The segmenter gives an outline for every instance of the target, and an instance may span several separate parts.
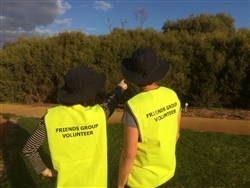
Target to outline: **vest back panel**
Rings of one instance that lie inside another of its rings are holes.
[[[45,117],[45,121],[47,132],[48,141],[53,165],[58,172],[57,183],[57,187],[107,187],[107,148],[106,125],[106,119],[104,111],[98,104],[92,107],[84,107],[81,105],[75,105],[70,107],[66,106],[60,106],[49,109]]]
[[[157,89],[140,93],[128,101],[128,105],[137,122],[140,136],[140,140],[138,143],[137,155],[130,176],[129,174],[128,185],[132,187],[155,187],[160,185],[170,179],[174,174],[176,166],[175,150],[176,144],[176,138],[178,127],[178,114],[180,110],[180,102],[176,94],[173,90],[164,87],[160,87]]]

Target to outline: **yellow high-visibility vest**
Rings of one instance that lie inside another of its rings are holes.
[[[106,119],[104,111],[100,105],[96,105],[92,107],[84,107],[81,105],[75,105],[71,106],[60,106],[49,109],[45,117],[45,123],[47,131],[48,142],[54,169],[58,171],[57,184],[57,188],[94,187],[107,187],[107,147],[106,124]]]
[[[137,154],[130,175],[129,174],[127,185],[134,188],[156,187],[166,182],[173,177],[176,167],[176,158],[175,154],[176,144],[176,139],[178,127],[178,115],[180,108],[180,102],[175,92],[169,88],[159,87],[159,88],[145,92],[139,93],[128,101],[128,106],[136,119],[137,122],[140,139],[137,146]]]

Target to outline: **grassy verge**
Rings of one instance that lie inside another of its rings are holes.
[[[250,136],[240,135],[236,135],[221,133],[197,132],[189,130],[181,130],[181,136],[178,142],[176,154],[177,154],[177,165],[176,174],[170,182],[171,187],[180,188],[191,188],[220,187],[231,188],[229,187],[241,188],[250,187]],[[36,175],[20,152],[23,145],[35,127],[39,119],[35,118],[20,118],[17,125],[13,131],[7,133],[9,138],[8,142],[0,151],[2,158],[0,162],[4,162],[6,168],[0,180],[0,187],[11,188],[32,188],[36,187],[41,188],[47,188],[54,187],[54,182],[49,179]],[[109,165],[108,188],[115,188],[116,186],[119,159],[123,140],[123,130],[120,124],[108,125],[108,149]],[[41,153],[44,160],[51,165],[47,143],[44,143]]]

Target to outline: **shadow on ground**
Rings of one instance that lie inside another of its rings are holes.
[[[27,167],[28,164],[26,159],[21,152],[24,145],[30,135],[29,133],[18,125],[18,118],[9,118],[3,133],[1,149],[1,159],[0,163],[2,163],[2,167],[0,175],[0,187],[11,188],[32,188],[41,187],[44,183],[44,185],[48,185],[48,181],[52,180],[45,179],[41,176],[34,173],[33,169]],[[45,153],[41,151],[42,158],[47,158],[44,160],[49,160]],[[50,187],[55,187],[52,183]]]
[[[48,178],[44,178],[40,175],[35,174],[34,170],[32,169],[25,156],[21,152],[24,145],[30,135],[28,131],[23,128],[23,119],[14,118],[10,118],[6,127],[4,133],[3,145],[0,150],[0,164],[2,164],[2,172],[0,167],[0,187],[7,188],[55,188],[55,182]],[[117,183],[118,176],[119,158],[122,147],[123,139],[123,134],[122,127],[116,124],[108,127],[107,134],[110,139],[108,143],[108,159],[109,157],[108,166],[109,166],[108,171],[108,187],[112,188],[116,187]],[[50,156],[49,158],[48,152],[44,151],[41,146],[40,154],[45,163],[48,167],[52,167]],[[34,123],[28,122],[27,126]]]

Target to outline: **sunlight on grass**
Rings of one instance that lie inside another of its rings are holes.
[[[180,188],[184,188],[189,187],[193,188],[202,187],[223,187],[227,188],[234,187],[250,187],[250,136],[242,135],[236,135],[221,133],[197,132],[190,130],[181,130],[181,136],[178,142],[176,154],[177,156],[177,167],[175,176],[170,182],[171,187]],[[0,187],[10,188],[31,187],[45,187],[47,188],[54,187],[54,183],[50,180],[37,175],[36,175],[20,152],[23,145],[35,127],[39,120],[36,118],[21,118],[19,122],[15,132],[10,135],[13,139],[13,143],[6,145],[2,150],[4,163],[7,163],[8,167],[7,171],[4,173],[0,180]],[[119,159],[123,141],[123,127],[119,124],[114,124],[107,127],[108,141],[108,155],[109,159],[108,164],[109,165],[108,172],[108,188],[115,188],[117,180]],[[51,162],[49,158],[49,152],[47,143],[44,143],[42,151],[42,156],[45,162],[50,166]]]

